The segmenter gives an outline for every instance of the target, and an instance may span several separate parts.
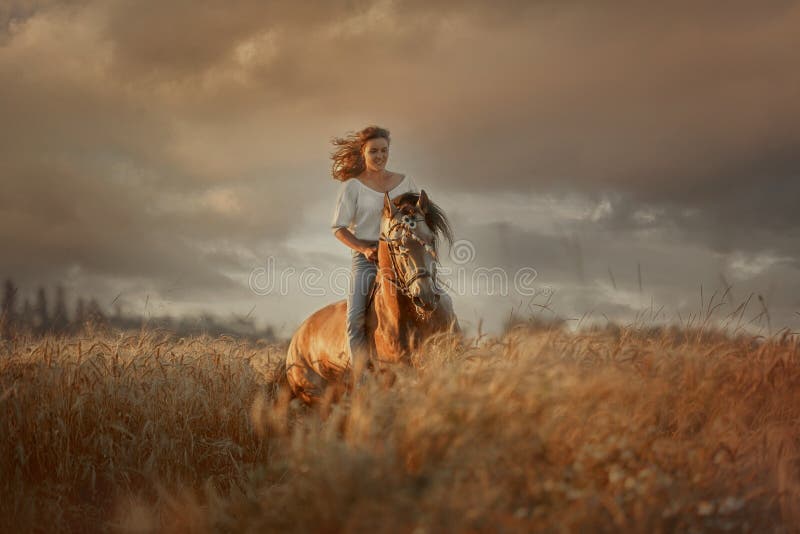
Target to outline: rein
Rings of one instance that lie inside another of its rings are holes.
[[[387,243],[392,270],[394,276],[388,279],[402,294],[411,299],[412,297],[409,287],[415,281],[422,278],[429,278],[433,276],[430,272],[417,270],[410,278],[406,279],[403,277],[397,263],[397,255],[404,256],[408,254],[408,249],[396,243],[405,236],[409,236],[422,245],[426,251],[436,260],[437,256],[435,250],[430,244],[425,242],[414,233],[412,229],[418,219],[414,219],[404,216],[401,221],[397,221],[388,229],[388,235],[382,232],[378,239]],[[398,227],[401,227],[402,233],[401,237],[390,237]],[[424,317],[426,312],[420,312],[419,307],[416,306],[418,315]]]

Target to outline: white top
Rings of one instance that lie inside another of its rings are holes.
[[[369,241],[377,241],[380,233],[380,223],[384,202],[384,193],[375,190],[365,185],[358,178],[350,178],[341,184],[332,220],[332,228],[333,232],[343,227],[348,228],[357,238]],[[399,184],[389,191],[389,197],[393,199],[407,192],[418,192],[418,188],[412,179],[408,177],[404,177]]]

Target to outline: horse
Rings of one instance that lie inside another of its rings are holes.
[[[393,200],[385,193],[377,258],[377,274],[370,295],[365,318],[368,366],[377,372],[385,371],[395,364],[410,363],[410,356],[431,336],[441,333],[460,334],[461,330],[450,297],[438,287],[436,279],[437,245],[440,234],[452,244],[452,233],[446,215],[423,191],[404,193]],[[286,355],[286,376],[293,395],[308,404],[318,402],[329,385],[352,386],[351,373],[360,374],[360,369],[351,369],[347,350],[346,319],[347,301],[341,300],[317,310],[300,325],[291,339]]]

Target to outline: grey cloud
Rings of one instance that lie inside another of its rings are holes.
[[[717,316],[721,318],[731,312],[751,294],[762,294],[766,300],[775,325],[793,324],[797,303],[796,293],[800,288],[800,266],[795,260],[736,253],[721,255],[708,248],[654,231],[637,237],[629,232],[611,231],[586,220],[581,229],[553,236],[512,223],[478,226],[463,222],[458,227],[462,238],[471,240],[476,250],[475,261],[466,266],[469,271],[479,268],[503,268],[511,279],[520,267],[534,267],[538,273],[534,286],[555,289],[548,308],[561,317],[578,317],[591,310],[596,318],[604,316],[625,322],[652,305],[657,309],[663,306],[661,319],[677,319],[679,313],[684,317],[699,313],[702,287],[705,305],[715,292],[718,301],[728,285],[732,286]],[[485,302],[488,316],[516,306],[524,313],[540,313],[535,304],[543,304],[543,297],[531,298],[511,291],[507,299],[490,298],[486,295],[466,295],[456,299],[456,303]],[[761,311],[756,305],[748,310],[749,318]]]
[[[651,280],[664,288],[710,275],[715,257],[768,253],[797,260],[799,222],[793,199],[800,197],[800,109],[797,105],[800,9],[792,2],[732,2],[723,10],[708,4],[681,2],[656,6],[579,2],[334,2],[292,4],[255,2],[12,2],[0,8],[0,156],[2,239],[6,252],[0,259],[0,271],[55,278],[76,264],[83,273],[166,291],[179,276],[188,281],[180,295],[240,294],[248,265],[266,251],[278,251],[306,222],[327,219],[309,211],[336,193],[329,176],[328,138],[376,121],[393,130],[393,164],[445,199],[456,192],[495,199],[503,192],[608,201],[609,210],[590,223],[561,220],[562,234],[532,232],[524,223],[485,228],[485,255],[494,262],[513,265],[529,262],[565,284],[583,287],[605,272],[610,261],[669,265],[674,243],[682,243],[686,263],[654,270]],[[775,275],[788,288],[797,269],[787,267]]]

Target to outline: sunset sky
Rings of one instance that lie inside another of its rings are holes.
[[[390,169],[408,174],[450,215],[457,239],[473,244],[475,256],[464,268],[536,269],[535,287],[551,294],[550,309],[562,316],[629,320],[653,304],[669,321],[693,312],[725,283],[733,284],[723,315],[753,292],[764,296],[774,327],[800,324],[800,2],[635,2],[309,1],[1,1],[0,14],[0,277],[12,277],[27,295],[40,284],[65,286],[68,295],[95,295],[105,307],[117,296],[127,312],[156,314],[210,311],[224,317],[248,312],[288,334],[307,314],[340,296],[302,294],[294,277],[286,294],[257,295],[248,287],[251,273],[273,258],[277,268],[319,268],[325,275],[349,265],[349,251],[331,234],[330,221],[338,185],[330,176],[330,139],[373,123],[392,130]],[[512,287],[506,296],[478,291],[452,297],[466,327],[497,328],[512,310],[538,314],[544,299],[517,294]],[[761,311],[756,302],[745,317]]]

